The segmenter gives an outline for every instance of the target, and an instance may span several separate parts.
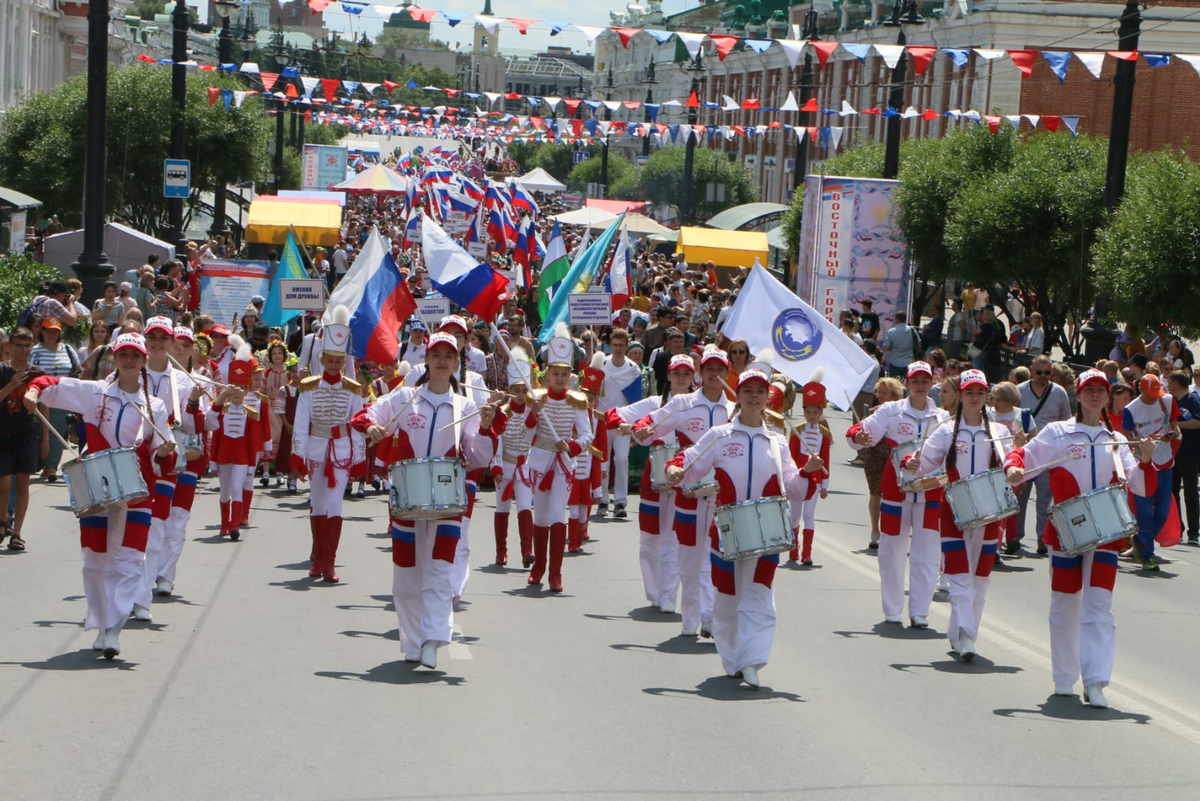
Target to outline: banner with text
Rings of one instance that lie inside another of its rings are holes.
[[[211,316],[217,322],[225,324],[231,328],[239,324],[243,312],[253,296],[267,294],[269,283],[269,263],[265,261],[227,260],[208,259],[204,261],[201,277],[201,313]]]
[[[347,158],[347,147],[305,144],[304,149],[302,167],[302,189],[308,191],[327,191],[333,186],[346,180]]]

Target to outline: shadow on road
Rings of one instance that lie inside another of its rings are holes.
[[[54,671],[77,671],[113,669],[120,670],[134,670],[139,664],[125,660],[119,656],[111,661],[104,659],[102,653],[87,648],[51,657],[44,661],[38,662],[0,662],[0,666],[9,665],[20,666],[28,669]]]
[[[714,652],[714,642],[710,640],[679,635],[663,641],[655,645],[628,643],[622,643],[610,644],[610,648],[619,651],[671,654],[680,655],[692,655],[697,654],[711,656]]]
[[[765,701],[772,700],[805,703],[804,699],[797,694],[775,690],[765,685],[756,690],[745,685],[738,679],[726,676],[707,678],[697,685],[695,689],[652,687],[642,689],[645,694],[663,697],[694,697],[718,701]]]
[[[1078,696],[1065,697],[1052,695],[1035,709],[1007,708],[994,709],[993,714],[1000,717],[1020,719],[1032,716],[1038,716],[1058,720],[1083,721],[1130,721],[1142,725],[1148,725],[1153,718],[1149,715],[1137,713],[1126,713],[1111,708],[1105,709],[1094,709],[1082,703]]]
[[[955,674],[1014,674],[1022,672],[1024,669],[1016,666],[998,665],[986,658],[976,655],[970,663],[953,658],[947,660],[928,663],[894,663],[889,666],[901,672],[912,672],[912,668],[931,669],[939,672]]]
[[[339,632],[344,636],[355,638],[374,638],[384,640],[389,640],[399,642],[399,633],[397,628],[386,632],[378,632],[354,630],[350,630]]]
[[[1002,560],[998,559],[994,562],[993,569],[994,572],[1014,573],[1024,573],[1033,572],[1036,568],[1033,566],[1019,566],[1013,563],[1012,556]]]
[[[451,686],[457,686],[465,683],[465,678],[447,675],[444,671],[426,669],[414,663],[408,663],[402,660],[396,660],[369,669],[364,674],[342,671],[318,671],[313,674],[319,677],[343,680],[354,680],[397,685],[414,685],[445,684]]]
[[[852,639],[863,636],[877,636],[888,639],[915,640],[926,640],[943,638],[945,636],[932,628],[917,629],[899,624],[880,622],[874,625],[870,631],[856,631],[838,630],[831,633],[848,639]]]
[[[336,583],[325,582],[320,577],[311,577],[307,575],[300,578],[289,580],[273,582],[269,582],[267,586],[280,587],[294,591],[307,591],[315,589],[343,587],[349,585],[344,579]]]
[[[501,591],[506,595],[519,598],[545,598],[549,597],[568,598],[576,597],[568,592],[554,593],[550,591],[548,582],[545,582]]]

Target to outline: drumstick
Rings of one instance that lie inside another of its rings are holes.
[[[75,453],[78,459],[79,451],[66,439],[62,435],[39,410],[35,406],[33,410],[35,415],[40,419],[59,440],[65,447]]]
[[[1049,469],[1083,457],[1079,456],[1066,456],[1049,462],[1043,465],[1033,468],[1030,472],[1023,475],[1022,480],[1016,484],[1027,482],[1041,473]]]
[[[138,404],[134,403],[131,404],[143,418],[147,422],[151,425],[152,429],[166,442],[174,442],[174,437],[166,434],[157,426],[150,415]]]
[[[466,420],[470,419],[481,414],[486,409],[491,407],[486,405],[479,408],[475,411],[445,425],[437,429],[437,433],[443,431]]]

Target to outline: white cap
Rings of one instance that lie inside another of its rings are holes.
[[[523,384],[531,387],[531,370],[530,359],[523,349],[518,347],[513,349],[512,357],[507,364],[507,375],[509,384]]]
[[[555,335],[549,342],[547,348],[547,366],[565,366],[574,370],[575,342],[569,335],[569,330],[565,324],[560,322],[556,326]]]
[[[350,310],[346,307],[340,304],[331,310],[331,321],[323,327],[323,352],[332,355],[346,355],[350,344]]]

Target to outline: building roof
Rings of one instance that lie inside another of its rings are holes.
[[[765,222],[776,222],[789,207],[782,204],[766,202],[756,202],[730,208],[716,215],[704,223],[705,227],[734,231],[752,228]]]
[[[42,202],[32,197],[13,189],[0,187],[0,206],[12,208],[19,210],[34,208],[42,206]]]

